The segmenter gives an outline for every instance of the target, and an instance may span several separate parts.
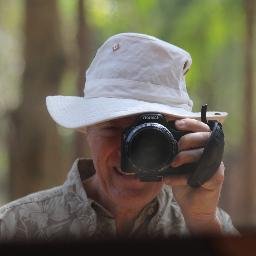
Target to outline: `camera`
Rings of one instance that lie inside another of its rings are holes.
[[[180,138],[189,132],[179,131],[175,129],[175,121],[167,121],[163,115],[159,113],[144,113],[138,117],[134,124],[124,130],[121,143],[121,169],[125,172],[135,173],[142,179],[151,179],[158,180],[164,176],[165,176],[166,171],[170,169],[170,163],[178,153],[178,142]]]
[[[214,120],[206,121],[206,108],[204,108],[205,113],[201,113],[201,120],[208,124],[212,132],[209,140],[204,149],[201,159],[196,163],[185,164],[176,168],[172,168],[170,165],[172,161],[178,153],[178,142],[181,137],[189,132],[180,131],[175,128],[175,121],[167,121],[163,115],[159,113],[144,113],[138,116],[137,120],[130,126],[126,128],[123,132],[121,140],[121,167],[122,171],[128,174],[131,173],[135,173],[141,181],[159,181],[163,179],[163,177],[174,175],[189,174],[188,183],[191,187],[196,187],[201,185],[214,174],[221,162],[224,149],[224,135],[221,124]]]

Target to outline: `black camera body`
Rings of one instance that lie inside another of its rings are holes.
[[[123,172],[130,173],[135,173],[141,181],[159,181],[163,179],[163,177],[174,175],[189,174],[188,183],[191,187],[196,187],[201,185],[214,174],[221,162],[224,149],[224,136],[221,124],[216,121],[208,121],[207,123],[211,129],[212,133],[199,162],[196,163],[186,164],[176,168],[171,168],[170,166],[171,162],[178,153],[178,142],[181,137],[189,132],[178,131],[175,127],[175,121],[167,121],[163,115],[159,113],[145,113],[140,115],[132,125],[124,130],[121,140],[121,168]]]

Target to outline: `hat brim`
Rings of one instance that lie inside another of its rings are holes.
[[[202,113],[198,112],[193,112],[187,111],[182,108],[171,107],[171,106],[155,103],[148,102],[131,99],[111,98],[106,98],[102,97],[98,98],[87,98],[72,96],[48,96],[46,99],[46,103],[48,111],[55,122],[64,127],[69,128],[78,129],[114,119],[147,112],[157,112],[179,118],[189,118],[200,119]],[[223,124],[224,120],[228,113],[225,112],[207,112],[208,120],[217,120]]]

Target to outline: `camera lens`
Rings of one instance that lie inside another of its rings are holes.
[[[167,165],[169,165],[172,159],[177,153],[177,143],[170,132],[163,126],[159,124],[157,124],[150,126],[142,127],[135,132],[129,142],[129,158],[131,162],[137,169],[145,171],[156,171],[160,170]]]

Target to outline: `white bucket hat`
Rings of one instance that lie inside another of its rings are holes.
[[[189,97],[186,88],[185,79],[185,75],[192,63],[190,54],[184,50],[178,47],[151,36],[134,33],[122,33],[110,37],[98,50],[96,55],[86,73],[86,80],[84,92],[84,97],[70,96],[48,96],[46,99],[47,108],[51,116],[58,124],[67,128],[83,129],[88,126],[113,119],[146,112],[157,112],[173,116],[179,118],[200,118],[201,112],[192,112],[193,103]],[[228,113],[225,112],[207,112],[207,118],[217,120],[223,122]]]

